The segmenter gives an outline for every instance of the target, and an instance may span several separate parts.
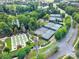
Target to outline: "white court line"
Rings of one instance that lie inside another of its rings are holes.
[[[23,33],[22,37],[23,35],[23,39],[26,43],[27,42],[25,37]]]
[[[17,38],[18,40],[18,45],[21,45],[20,35],[16,36],[19,38]]]
[[[16,48],[16,42],[14,38],[14,36],[12,37],[11,38],[12,50],[15,50]]]
[[[25,40],[24,42],[21,34],[20,33],[20,38],[21,44],[24,48],[25,46]]]
[[[28,40],[28,39],[25,33],[24,35],[26,39],[26,43]]]
[[[21,35],[22,37],[21,36],[22,39],[24,44],[23,44],[25,48],[26,44],[26,43],[24,39],[23,35]]]
[[[11,44],[12,48],[11,46],[12,50],[14,50],[14,48],[13,44],[14,46],[12,36],[11,39]]]
[[[16,43],[16,47],[18,45],[18,41],[17,36],[18,35],[14,36],[15,41]]]

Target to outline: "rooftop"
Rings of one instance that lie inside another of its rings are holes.
[[[62,17],[61,14],[51,14],[50,17],[60,17],[58,18]]]
[[[61,18],[57,17],[51,17],[50,16],[49,21],[54,21],[59,20],[57,21],[62,21],[64,20],[60,17]]]
[[[42,27],[38,29],[35,31],[36,36],[37,35],[43,36],[41,37],[47,40],[50,39],[54,34],[56,32],[52,30],[44,27]]]
[[[43,27],[45,27],[50,29],[53,30],[57,31],[62,25],[51,23],[53,22],[49,22],[48,24]]]

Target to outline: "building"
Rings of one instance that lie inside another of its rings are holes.
[[[75,1],[79,1],[77,0],[63,0],[64,2]]]
[[[18,1],[16,0],[0,0],[0,4],[9,3],[13,3],[14,1]]]
[[[53,36],[56,31],[43,27],[40,28],[33,32],[36,34],[34,35],[41,36],[43,39],[48,40]]]
[[[60,24],[62,23],[59,23],[63,21],[62,15],[60,14],[51,14],[49,20],[51,22],[57,23]]]
[[[54,0],[54,2],[60,2],[64,0],[62,0]]]
[[[70,3],[70,4],[79,8],[79,2],[74,2]]]

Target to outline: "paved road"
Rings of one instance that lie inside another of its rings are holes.
[[[70,28],[69,32],[68,33],[64,39],[60,42],[58,43],[59,47],[59,51],[57,53],[47,59],[58,59],[58,57],[66,54],[70,55],[74,54],[73,50],[74,52],[73,43],[73,42],[76,38],[78,31],[77,27],[76,29]]]
[[[65,38],[61,40],[63,41],[59,42],[58,43],[59,49],[57,53],[56,53],[52,56],[47,59],[58,59],[59,56],[62,56],[66,54],[71,55],[75,55],[74,51],[73,53],[74,49],[73,46],[73,42],[76,38],[78,31],[77,26],[75,29],[71,27]],[[59,8],[58,8],[62,14],[64,12],[65,14],[65,11]],[[54,4],[54,7],[56,7],[56,4]],[[67,14],[66,13],[66,15],[67,15]],[[72,17],[71,16],[71,18],[72,18]],[[71,20],[71,22],[72,22],[72,21]]]

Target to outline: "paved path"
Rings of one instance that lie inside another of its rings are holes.
[[[73,50],[74,52],[73,43],[73,42],[76,38],[78,31],[77,33],[78,29],[76,28],[77,29],[70,28],[70,29],[68,33],[64,39],[60,42],[58,43],[59,47],[59,51],[57,53],[47,59],[58,59],[58,57],[66,54],[70,55],[74,54]]]
[[[59,59],[57,58],[66,54],[70,55],[74,55],[76,54],[72,51],[74,51],[73,44],[73,43],[76,38],[78,32],[78,28],[76,27],[75,29],[71,27],[69,31],[64,39],[62,39],[62,41],[58,43],[59,49],[59,51],[57,53],[47,59]],[[61,13],[65,13],[65,11],[59,8],[57,9],[60,10]],[[56,7],[56,4],[54,4],[54,7]],[[67,13],[66,16],[68,15]],[[73,20],[70,21],[72,22]],[[72,17],[70,18],[72,19]],[[71,23],[71,25],[72,25],[72,24]]]

